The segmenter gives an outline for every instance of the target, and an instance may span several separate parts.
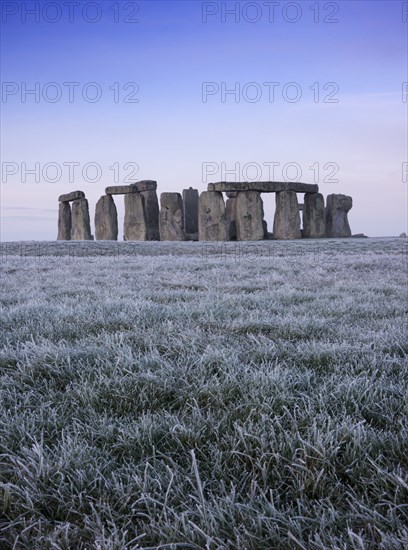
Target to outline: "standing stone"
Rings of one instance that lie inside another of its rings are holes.
[[[263,207],[263,202],[259,192],[252,191],[238,193],[236,209],[237,240],[262,240],[264,236],[263,218],[264,214]]]
[[[185,233],[190,234],[198,233],[198,207],[199,195],[198,190],[191,187],[188,189],[183,189],[183,209],[184,229]]]
[[[322,193],[306,193],[304,198],[303,217],[303,237],[308,238],[325,238],[325,214],[324,199]]]
[[[124,241],[143,241],[147,240],[148,231],[144,205],[144,199],[140,192],[129,194],[124,194],[124,204],[125,208],[124,219]]]
[[[185,241],[185,234],[183,228],[183,201],[180,193],[172,192],[166,192],[161,194],[160,199],[160,213],[159,218],[160,240],[165,241]]]
[[[159,223],[159,207],[157,195],[156,190],[150,189],[152,190],[146,190],[139,193],[143,196],[143,201],[147,226],[147,240],[151,241],[156,240],[160,240]]]
[[[103,195],[96,204],[95,213],[95,234],[96,240],[117,240],[118,234],[118,223],[116,206],[111,195]]]
[[[266,220],[263,220],[262,224],[263,224],[264,239],[268,239],[269,238],[268,233],[268,228]]]
[[[58,233],[57,240],[71,240],[71,208],[69,202],[59,202],[58,226]]]
[[[81,199],[77,199],[72,202],[72,209],[71,216],[72,220],[71,239],[74,240],[92,240],[90,225],[89,208],[87,199],[83,198]]]
[[[325,211],[326,223],[326,237],[333,238],[351,237],[351,230],[349,225],[347,213],[352,207],[352,197],[341,194],[331,194],[327,196],[327,202]]]
[[[237,240],[237,225],[236,227],[237,209],[236,207],[237,203],[237,198],[228,198],[226,202],[226,215],[227,233],[227,237],[231,240]],[[228,197],[228,192],[227,195]]]
[[[224,241],[228,239],[227,225],[226,220],[226,214],[224,200],[221,192],[213,191],[205,191],[207,192],[202,192],[199,198],[199,239],[206,241]]]
[[[276,206],[273,229],[273,235],[274,239],[296,239],[301,238],[300,223],[300,217],[296,192],[292,191],[281,191],[276,193]]]

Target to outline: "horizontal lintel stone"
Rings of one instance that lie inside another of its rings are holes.
[[[144,181],[137,182],[129,185],[117,186],[110,186],[105,189],[105,194],[110,195],[127,194],[131,194],[146,191],[155,191],[157,188],[157,182],[153,180],[142,180]]]
[[[257,182],[226,182],[208,183],[208,191],[229,192],[237,192],[254,191],[268,193],[286,191],[293,191],[299,193],[314,193],[318,192],[318,184],[309,184],[298,182],[285,182],[265,181],[263,182],[259,181]]]
[[[81,191],[77,190],[78,191],[74,191],[67,194],[60,195],[58,199],[59,202],[68,202],[76,200],[85,198],[85,193]]]

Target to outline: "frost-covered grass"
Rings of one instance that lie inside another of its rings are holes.
[[[0,387],[0,547],[31,550],[171,548],[308,549],[404,549],[408,543],[408,503],[407,248],[403,239],[208,244],[198,243],[10,243],[2,245]]]

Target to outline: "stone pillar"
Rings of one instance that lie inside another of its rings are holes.
[[[237,240],[237,231],[236,220],[237,216],[236,212],[237,198],[233,197],[234,198],[227,198],[225,209],[226,211],[227,237],[230,240]]]
[[[333,238],[351,237],[351,230],[349,225],[347,213],[352,207],[352,197],[341,194],[329,194],[327,198],[325,213],[326,223],[326,237]]]
[[[180,193],[172,192],[166,192],[161,194],[160,199],[160,213],[159,218],[160,240],[165,241],[185,241],[185,234],[183,228],[183,201]]]
[[[198,205],[199,197],[198,190],[191,187],[188,189],[183,189],[183,210],[184,230],[186,234],[198,234]]]
[[[72,220],[71,239],[74,240],[92,240],[90,225],[89,208],[87,199],[81,198],[82,199],[77,199],[72,202],[72,209],[71,216]]]
[[[300,218],[296,191],[281,191],[276,193],[276,206],[273,229],[273,235],[274,239],[296,239],[301,238],[300,223]]]
[[[147,240],[151,241],[154,240],[160,240],[159,223],[159,207],[157,195],[156,190],[149,190],[141,191],[144,207],[147,226]]]
[[[303,219],[303,238],[325,238],[325,218],[324,199],[322,193],[306,193],[304,198]]]
[[[57,240],[71,240],[71,208],[69,202],[59,202],[58,226],[58,233]]]
[[[125,209],[124,218],[124,241],[143,241],[147,240],[148,231],[144,205],[144,199],[140,192],[128,194],[124,194],[124,205]]]
[[[95,236],[96,240],[117,240],[118,236],[118,223],[116,206],[111,195],[103,195],[96,204],[95,213]]]
[[[268,239],[269,237],[268,232],[268,228],[266,220],[264,219],[262,223],[263,225],[264,239]]]
[[[263,207],[263,202],[260,193],[255,191],[246,191],[244,192],[239,192],[236,201],[236,218],[237,240],[262,240],[264,236],[263,218],[264,214]]]
[[[210,241],[225,241],[228,237],[227,231],[226,214],[224,200],[221,192],[211,191],[206,191],[201,193],[199,200],[199,240]]]

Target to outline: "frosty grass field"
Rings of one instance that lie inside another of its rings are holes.
[[[401,239],[353,239],[337,240],[246,243],[3,243],[1,262],[0,443],[0,548],[22,549],[232,549],[406,549],[408,544],[407,240]]]

